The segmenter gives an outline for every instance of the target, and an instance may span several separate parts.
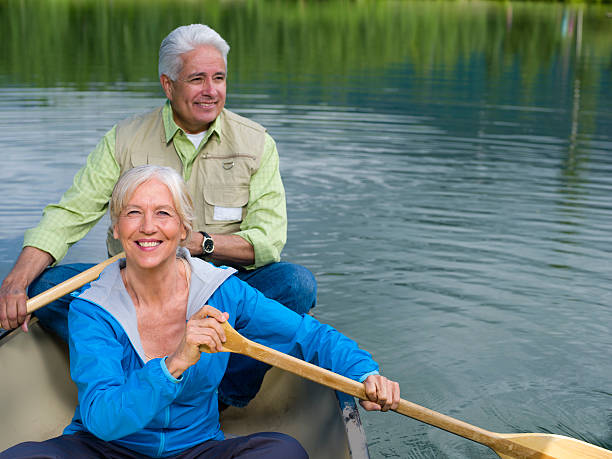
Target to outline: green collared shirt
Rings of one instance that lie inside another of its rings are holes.
[[[120,169],[115,156],[115,139],[116,125],[101,140],[88,157],[86,164],[75,176],[72,185],[64,194],[59,203],[46,206],[41,220],[37,226],[26,231],[23,246],[32,246],[47,252],[58,262],[65,256],[70,246],[84,237],[87,233],[106,213],[113,188],[120,175]],[[287,224],[285,194],[279,171],[279,157],[274,140],[266,133],[263,153],[259,169],[251,177],[246,215],[237,234],[253,245],[255,253],[255,263],[245,268],[255,268],[280,260],[280,253],[286,241]],[[175,148],[183,164],[183,176],[186,181],[191,175],[193,164],[198,154],[214,132],[219,133],[220,127],[217,118],[211,125],[197,150],[182,130],[174,121],[171,106],[167,100],[162,113],[167,141],[173,140]]]

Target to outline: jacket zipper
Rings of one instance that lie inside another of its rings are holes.
[[[165,409],[165,419],[164,426],[160,431],[160,442],[158,451],[157,456],[160,458],[165,448],[165,439],[166,435],[165,430],[169,425],[170,417],[170,408],[168,405]]]

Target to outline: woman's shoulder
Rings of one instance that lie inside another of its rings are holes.
[[[105,334],[111,331],[116,336],[125,333],[117,318],[102,306],[85,299],[77,297],[71,302],[68,313],[69,333],[74,336],[74,330],[87,330],[87,337],[99,333]]]
[[[117,292],[118,283],[122,286],[123,284],[120,273],[121,265],[122,260],[118,260],[105,268],[100,274],[97,279],[88,284],[77,293],[76,297],[85,300],[98,304],[104,304],[109,302],[109,297]]]

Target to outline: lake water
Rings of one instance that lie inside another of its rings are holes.
[[[544,432],[568,435],[612,449],[612,311],[611,222],[612,218],[612,8],[549,3],[419,2],[225,2],[187,3],[74,1],[42,2],[8,0],[0,5],[0,218],[0,278],[6,276],[19,252],[24,230],[36,224],[45,204],[58,199],[101,136],[118,120],[160,105],[164,101],[156,78],[156,53],[161,38],[176,25],[202,21],[216,28],[230,42],[228,108],[262,123],[277,141],[288,202],[289,232],[283,259],[306,265],[315,273],[320,287],[316,315],[355,339],[379,361],[385,374],[401,383],[403,398],[478,426],[498,432]],[[396,414],[363,413],[372,458],[495,458],[487,448]],[[101,261],[105,256],[103,223],[72,248],[66,261]]]

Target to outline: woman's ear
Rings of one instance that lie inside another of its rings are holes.
[[[117,228],[117,224],[113,225],[113,235],[114,239],[119,239],[119,236]]]
[[[188,236],[188,231],[185,225],[182,225],[182,230],[180,240],[184,242],[186,242],[187,234]]]

